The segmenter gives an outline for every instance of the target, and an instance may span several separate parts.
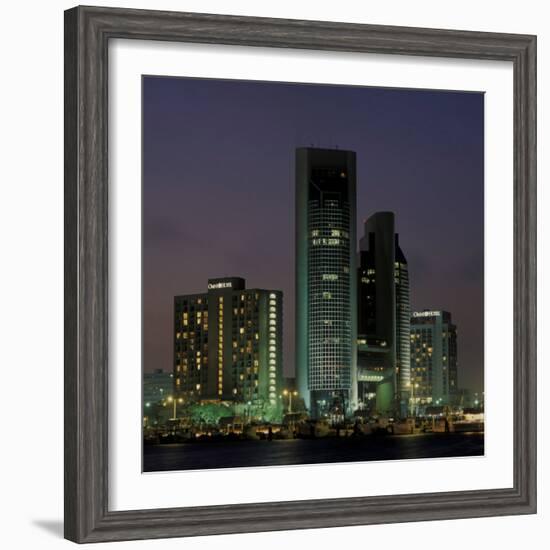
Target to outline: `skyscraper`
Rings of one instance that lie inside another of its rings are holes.
[[[218,279],[209,279],[207,293],[178,296],[174,298],[174,380],[176,393],[187,401],[199,401],[218,400],[240,402],[249,402],[254,405],[281,406],[278,397],[282,389],[282,291],[246,288],[244,279],[236,277]]]
[[[298,148],[296,152],[296,361],[298,391],[313,417],[352,411],[356,405],[356,254],[356,158],[354,152],[341,150],[310,148]]]
[[[411,361],[412,381],[414,388],[413,398],[416,408],[426,404],[439,405],[451,405],[458,391],[457,368],[457,328],[452,322],[450,312],[425,310],[418,312],[413,312],[411,320]]]
[[[410,389],[410,305],[408,267],[406,259],[399,245],[398,234],[395,233],[395,218],[393,212],[377,212],[367,219],[364,226],[364,235],[360,241],[358,276],[358,365],[359,397],[364,404],[368,397],[376,394],[376,403],[374,407],[381,413],[395,413],[406,414]]]

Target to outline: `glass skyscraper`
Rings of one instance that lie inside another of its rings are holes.
[[[300,148],[296,150],[296,365],[298,390],[313,418],[350,414],[356,405],[356,336],[357,332],[356,319],[356,160],[354,152],[334,149]]]
[[[359,336],[358,363],[359,397],[363,404],[381,414],[396,414],[406,415],[411,387],[410,370],[410,296],[407,260],[399,245],[398,234],[395,233],[395,215],[391,212],[378,212],[366,219],[364,227],[364,235],[360,240],[358,276],[358,332]],[[376,404],[366,403],[376,395]]]

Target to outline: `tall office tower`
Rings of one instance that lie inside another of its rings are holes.
[[[457,328],[452,322],[450,312],[425,310],[418,312],[413,312],[411,320],[411,364],[413,393],[412,400],[417,409],[429,404],[436,405],[450,405],[458,391],[457,368]]]
[[[359,397],[363,404],[376,396],[376,403],[370,407],[384,414],[406,414],[410,389],[410,306],[408,268],[406,259],[399,245],[398,236],[395,232],[395,220],[393,212],[377,212],[367,219],[364,226],[364,235],[360,240],[358,276],[358,363]]]
[[[399,245],[399,236],[396,232],[395,237],[395,282],[396,304],[396,366],[398,389],[402,401],[409,398],[411,378],[410,345],[410,318],[411,314],[410,301],[410,294],[408,264],[405,256]]]
[[[282,292],[274,290],[246,289],[244,278],[231,277],[219,279],[209,279],[207,293],[177,296],[174,300],[174,381],[176,393],[188,401],[222,400],[280,407],[278,396],[282,390]]]
[[[299,147],[296,151],[296,365],[298,391],[313,418],[331,415],[348,414],[356,408],[356,277],[356,154],[350,151]]]

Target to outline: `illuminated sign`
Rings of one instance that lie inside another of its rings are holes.
[[[208,288],[209,290],[216,289],[228,288],[232,288],[232,282],[228,281],[229,282],[224,282],[208,283]]]
[[[412,316],[416,318],[421,317],[437,317],[441,315],[441,312],[437,311],[423,311],[421,312],[413,312]]]

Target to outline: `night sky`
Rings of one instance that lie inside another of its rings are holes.
[[[143,308],[144,370],[172,370],[173,295],[205,292],[208,277],[243,276],[249,288],[281,289],[284,293],[284,369],[287,376],[294,374],[294,156],[296,147],[307,146],[348,149],[357,152],[357,202],[358,240],[363,233],[363,220],[378,210],[390,210],[396,213],[396,229],[409,265],[412,310],[439,309],[449,310],[458,329],[459,386],[481,391],[483,379],[483,135],[483,93],[455,92],[177,78],[143,77]]]

